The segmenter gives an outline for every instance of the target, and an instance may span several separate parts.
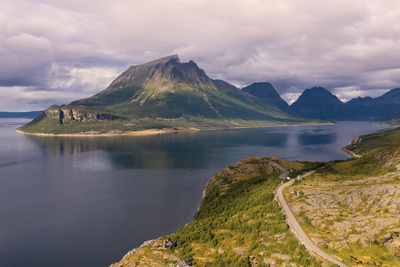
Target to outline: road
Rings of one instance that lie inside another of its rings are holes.
[[[311,241],[302,228],[294,216],[287,203],[284,198],[283,193],[284,188],[292,184],[296,180],[294,179],[289,182],[283,183],[277,190],[277,196],[280,203],[290,223],[291,228],[295,231],[297,235],[300,240],[306,247],[322,257],[327,260],[342,267],[346,267],[348,266],[332,257],[323,251]],[[314,173],[314,170],[299,177],[298,179],[308,176]]]

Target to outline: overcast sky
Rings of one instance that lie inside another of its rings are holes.
[[[267,81],[272,83],[285,100],[291,103],[307,88],[322,86],[334,93],[343,101],[359,96],[378,96],[393,88],[400,87],[400,1],[316,0],[152,0],[116,0],[112,1],[88,0],[0,0],[0,111],[23,111],[44,109],[53,104],[67,104],[73,100],[90,96],[106,88],[112,80],[131,65],[138,65],[167,55],[178,54],[183,63],[193,59],[212,79],[222,79],[241,88],[254,82]]]

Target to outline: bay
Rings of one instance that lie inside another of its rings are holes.
[[[145,241],[175,232],[178,228],[191,221],[200,203],[202,192],[208,180],[220,170],[247,156],[275,156],[291,160],[312,160],[325,161],[349,158],[340,148],[348,144],[356,136],[377,131],[388,127],[369,122],[340,122],[334,125],[316,125],[186,132],[149,136],[58,137],[28,136],[17,134],[13,130],[29,121],[25,119],[0,119],[0,266],[107,266],[121,259],[124,254]]]

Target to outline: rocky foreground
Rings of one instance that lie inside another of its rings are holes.
[[[319,177],[311,177],[305,181],[294,186],[286,193],[293,212],[298,216],[311,239],[315,244],[344,258],[351,258],[353,263],[363,266],[392,266],[400,263],[397,259],[400,255],[400,172],[393,172],[377,177],[372,177],[360,180],[338,181],[329,181],[323,180]],[[394,260],[387,264],[385,258]]]

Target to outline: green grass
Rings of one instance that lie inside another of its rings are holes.
[[[303,179],[294,183],[300,195],[302,189],[306,194],[311,192],[310,199],[317,188],[320,182],[328,191],[330,187],[338,189],[342,186],[347,189],[348,183],[342,184],[342,182],[349,181],[355,181],[354,186],[362,187],[363,183],[358,183],[357,180],[366,179],[372,177],[377,177],[377,183],[380,183],[379,178],[384,175],[398,171],[396,166],[400,160],[400,128],[396,128],[363,136],[361,136],[355,144],[345,147],[362,156],[361,158],[342,161],[337,161],[327,162],[318,168],[314,175]],[[399,254],[395,251],[389,250],[384,244],[383,236],[387,233],[385,229],[382,229],[382,233],[378,235],[372,240],[366,240],[367,245],[363,245],[359,242],[349,243],[347,248],[343,248],[336,250],[330,249],[325,245],[326,252],[336,255],[341,258],[350,266],[356,265],[363,266],[400,266],[400,261]],[[309,233],[317,233],[323,238],[335,240],[334,235],[325,229],[337,223],[340,223],[346,220],[346,216],[350,216],[352,211],[347,208],[347,206],[343,206],[341,211],[345,214],[334,217],[327,217],[323,218],[326,228],[314,227],[311,223],[312,218],[308,218],[305,212],[301,212],[297,215],[304,229]],[[374,215],[383,218],[390,213],[388,208],[382,208],[380,212]],[[370,210],[366,209],[364,214],[361,210],[354,213],[356,217],[371,216]],[[364,232],[351,228],[347,235],[358,235]],[[390,181],[383,181],[382,183],[397,184],[398,180],[395,179]],[[297,197],[291,196],[289,201],[299,201],[302,197]],[[323,190],[319,193],[323,194]],[[343,239],[338,238],[339,241]]]
[[[263,258],[269,258],[273,254],[281,254],[290,255],[291,259],[289,262],[293,262],[301,266],[321,266],[321,263],[307,253],[305,249],[290,232],[280,208],[274,198],[274,191],[282,181],[277,177],[281,174],[275,171],[271,172],[264,167],[268,165],[268,159],[251,158],[244,161],[245,163],[232,166],[229,172],[222,172],[211,179],[207,188],[207,193],[201,204],[194,221],[183,227],[167,238],[176,241],[178,245],[179,255],[192,260],[196,266],[251,266],[250,257],[263,267]],[[244,165],[249,169],[254,169],[254,175],[245,174],[241,171]],[[215,250],[222,249],[224,253],[210,253],[210,248]],[[241,255],[235,252],[235,248],[241,248],[245,252]],[[207,262],[201,261],[202,255],[207,255]]]
[[[56,111],[60,109],[71,109],[80,113],[103,114],[100,120],[76,121],[61,124],[55,113],[40,116],[20,129],[30,133],[46,133],[61,134],[91,132],[103,133],[113,131],[133,131],[160,128],[173,128],[177,127],[207,129],[242,127],[274,126],[313,123],[312,121],[297,117],[269,104],[262,99],[248,95],[244,95],[235,90],[226,90],[222,88],[217,88],[213,83],[197,83],[191,84],[184,82],[177,83],[165,80],[158,80],[141,85],[127,85],[122,87],[110,88],[92,97],[75,101],[65,106],[52,106],[47,111]],[[128,120],[131,127],[126,126]]]

